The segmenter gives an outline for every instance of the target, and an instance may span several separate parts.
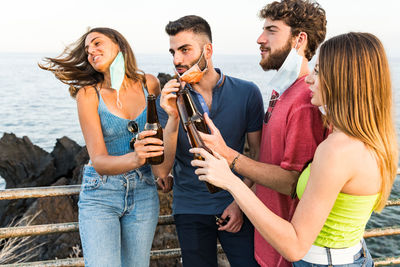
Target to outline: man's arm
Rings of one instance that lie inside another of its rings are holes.
[[[297,171],[289,171],[284,169],[279,166],[256,161],[242,154],[241,153],[235,162],[234,171],[256,183],[267,187],[286,195],[291,195],[296,184],[299,174]],[[238,152],[227,146],[220,133],[209,117],[205,114],[205,119],[211,132],[210,135],[200,133],[207,146],[218,153],[226,159],[231,166],[234,159],[238,156]]]
[[[254,160],[247,157],[241,154],[235,165],[235,171],[251,180],[253,182],[265,186],[285,195],[292,195],[294,187],[296,186],[299,175],[299,172],[295,171],[289,171],[284,169],[279,166],[260,162]],[[237,151],[232,152],[237,154]],[[228,158],[228,162],[230,162]]]
[[[220,225],[219,230],[223,231],[223,230],[234,233],[239,232],[243,223],[243,216],[242,212],[239,207],[234,200],[230,205],[226,208],[221,216],[222,220],[229,216],[230,220],[225,226]],[[247,141],[249,145],[249,156],[254,159],[257,159],[259,151],[261,138],[261,130],[253,132],[247,133]],[[244,178],[243,181],[250,189],[254,183],[249,178]],[[236,171],[236,164],[234,168]]]
[[[155,175],[159,177],[163,178],[167,177],[170,173],[172,169],[174,163],[176,152],[177,143],[179,128],[179,121],[180,121],[176,105],[176,94],[173,94],[178,91],[179,83],[174,79],[166,83],[161,93],[161,97],[159,100],[159,107],[162,107],[158,111],[159,118],[162,125],[167,121],[164,130],[164,162],[160,165],[154,166],[153,170]]]
[[[159,165],[154,165],[153,168],[154,175],[163,178],[167,178],[170,173],[172,169],[174,163],[176,151],[178,131],[179,129],[179,118],[169,117],[166,125],[163,131],[164,151],[164,162]]]
[[[261,130],[253,132],[247,133],[247,142],[249,146],[249,151],[248,156],[249,158],[254,160],[258,160],[261,140]],[[254,182],[250,179],[244,177],[243,181],[250,189],[254,184]],[[234,168],[236,172],[237,169],[236,162]]]

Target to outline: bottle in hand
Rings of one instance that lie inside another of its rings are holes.
[[[184,98],[184,89],[182,85],[183,84],[180,84],[180,88],[178,92],[177,93],[177,107],[181,123],[184,130],[187,131],[185,124],[187,123],[190,118],[187,110],[186,105]]]
[[[203,116],[199,111],[188,89],[184,88],[182,94],[183,98],[189,118],[194,124],[197,130],[204,133],[209,133],[209,130],[206,124]]]
[[[180,84],[180,88],[177,94],[177,106],[181,122],[184,130],[187,131],[185,124],[190,119],[194,124],[197,130],[208,134],[209,130],[205,122],[203,115],[199,111],[187,87],[182,85],[181,81],[179,77],[177,77],[178,81]]]
[[[190,119],[189,121],[185,123],[185,124],[187,131],[188,136],[192,147],[196,147],[205,149],[205,150],[211,154],[212,154],[212,151],[205,145],[198,132],[194,124]],[[205,182],[207,188],[210,193],[215,193],[222,190],[222,189],[211,184],[207,182]],[[203,160],[205,159],[199,154],[194,154],[194,159]]]
[[[159,138],[157,139],[163,140],[163,131],[161,126],[159,122],[156,107],[156,102],[155,104],[156,99],[155,95],[151,94],[149,94],[147,98],[147,119],[146,123],[144,127],[144,130],[153,130],[157,131],[156,135],[151,136],[149,137]],[[146,159],[146,163],[153,165],[157,165],[162,163],[164,160],[164,154],[162,154],[162,155],[154,157],[148,158]]]

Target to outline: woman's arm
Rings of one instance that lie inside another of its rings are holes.
[[[100,118],[97,111],[98,105],[98,97],[94,87],[85,87],[79,91],[76,97],[79,119],[82,131],[90,158],[93,166],[100,175],[113,175],[123,173],[139,167],[143,165],[147,157],[156,156],[162,154],[163,147],[159,146],[163,143],[159,139],[153,138],[142,139],[145,137],[156,133],[148,132],[141,135],[141,140],[135,141],[135,151],[121,156],[110,156],[107,151],[105,144],[101,127]],[[148,146],[144,146],[149,143],[160,145]]]
[[[241,154],[235,165],[235,171],[253,182],[270,188],[282,194],[291,195],[294,187],[298,179],[299,173],[296,171],[292,171],[284,169],[277,165],[269,164],[257,161],[257,158],[248,157],[242,154]],[[205,120],[212,134],[199,133],[209,148],[223,156],[231,164],[234,158],[236,157],[238,152],[227,146],[221,134],[207,114],[204,114]]]
[[[215,185],[228,190],[232,195],[237,203],[263,237],[283,256],[290,261],[295,261],[299,260],[306,254],[322,228],[333,206],[338,194],[350,176],[351,163],[347,162],[348,158],[340,153],[338,145],[328,142],[319,146],[316,152],[314,160],[312,164],[311,175],[303,195],[290,222],[283,219],[275,214],[265,206],[243,182],[231,172],[225,160],[217,154],[217,158],[200,149],[192,149],[191,152],[200,153],[207,159],[204,161],[192,160],[192,165],[199,167],[196,171],[200,180],[205,180]]]

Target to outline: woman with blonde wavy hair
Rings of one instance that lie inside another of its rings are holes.
[[[382,210],[389,196],[396,175],[398,159],[397,140],[393,121],[392,90],[388,63],[384,49],[377,37],[368,33],[356,33],[352,32],[334,37],[325,42],[320,49],[319,58],[313,71],[306,79],[312,94],[312,104],[319,106],[326,117],[327,124],[332,130],[331,135],[317,147],[312,163],[302,172],[297,185],[297,194],[300,200],[292,219],[287,221],[272,213],[254,194],[246,185],[231,172],[225,159],[216,154],[213,156],[202,149],[192,149],[192,153],[200,153],[206,161],[193,160],[192,165],[199,167],[196,171],[200,180],[204,180],[229,191],[257,229],[271,245],[295,266],[373,266],[373,262],[363,239],[365,226],[372,212]]]

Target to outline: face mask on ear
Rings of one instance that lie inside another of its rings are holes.
[[[204,49],[203,47],[203,51],[199,59],[196,64],[194,64],[191,68],[186,71],[181,75],[178,74],[180,78],[180,80],[190,84],[198,83],[202,78],[207,69],[208,63],[206,59],[206,67],[205,67],[202,72],[200,68],[198,65],[198,64],[203,56],[204,54]]]
[[[112,63],[110,67],[111,88],[117,90],[117,107],[121,109],[122,107],[122,103],[120,102],[119,95],[119,91],[124,79],[125,75],[125,65],[124,58],[122,52],[119,52]]]
[[[326,115],[326,105],[320,105],[322,106],[318,106],[318,107],[320,111],[323,115]]]
[[[268,86],[271,91],[273,90],[277,91],[280,95],[294,83],[297,79],[300,73],[303,57],[298,54],[296,49],[298,44],[299,39],[298,38],[295,48],[292,48],[281,67],[279,69],[274,75],[270,81]]]

